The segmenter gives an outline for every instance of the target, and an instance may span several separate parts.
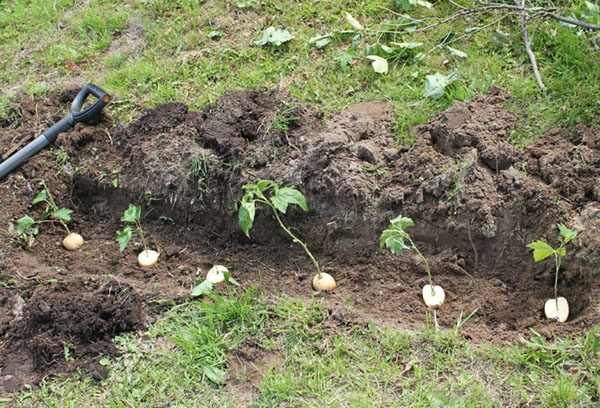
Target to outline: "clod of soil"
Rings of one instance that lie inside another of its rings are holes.
[[[548,299],[545,304],[544,310],[547,319],[556,320],[559,322],[563,323],[567,321],[569,314],[569,308],[567,300],[563,297],[559,297],[555,299]]]
[[[317,291],[332,291],[336,288],[336,283],[334,279],[329,273],[322,272],[314,276],[312,283],[313,288]]]
[[[443,289],[439,286],[435,285],[433,287],[428,284],[423,287],[422,291],[422,295],[425,305],[432,308],[439,307],[444,303],[445,299],[445,293]]]
[[[83,245],[84,241],[81,235],[76,233],[71,233],[65,237],[62,242],[63,246],[68,250],[73,251],[78,249]]]
[[[159,253],[157,251],[151,250],[143,250],[138,256],[138,264],[143,267],[150,267],[156,265],[157,262],[159,257]]]
[[[213,284],[219,284],[225,281],[225,274],[223,273],[228,272],[228,268],[222,265],[214,265],[209,271],[207,274],[207,278],[206,279]]]

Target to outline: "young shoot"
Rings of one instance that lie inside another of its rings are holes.
[[[66,223],[71,220],[71,216],[72,210],[65,208],[59,208],[56,203],[45,181],[41,180],[39,184],[44,188],[35,198],[32,202],[32,206],[39,203],[45,203],[46,207],[39,220],[35,220],[27,214],[17,221],[17,233],[21,236],[25,236],[34,237],[39,229],[40,224],[48,222],[57,222],[64,228],[68,235],[63,240],[63,246],[69,250],[75,250],[79,248],[83,245],[83,239],[80,234],[71,233]]]
[[[248,184],[243,186],[244,189],[249,191],[242,197],[238,211],[239,225],[247,237],[250,238],[249,232],[253,225],[257,203],[261,203],[271,208],[279,225],[292,239],[294,243],[298,243],[304,250],[312,261],[317,271],[317,275],[313,278],[313,288],[318,291],[329,290],[333,290],[336,285],[334,279],[329,274],[322,272],[318,263],[308,248],[306,244],[295,235],[286,227],[282,221],[279,213],[285,214],[289,205],[293,204],[297,205],[305,211],[308,211],[308,206],[305,197],[297,190],[293,187],[281,187],[273,181],[269,180],[262,180],[255,184]]]
[[[561,322],[565,322],[568,319],[569,309],[567,301],[564,297],[558,297],[558,276],[562,259],[566,254],[566,244],[576,237],[577,232],[570,229],[560,222],[557,226],[559,228],[560,234],[558,238],[559,242],[559,246],[555,248],[540,239],[525,246],[532,249],[535,262],[541,261],[554,254],[555,266],[554,295],[554,299],[547,300],[545,306],[545,314],[548,319],[555,319]]]
[[[380,248],[387,247],[395,256],[405,249],[413,249],[424,262],[428,278],[429,284],[424,286],[423,291],[423,297],[425,304],[429,307],[434,307],[441,306],[445,299],[445,294],[443,290],[440,286],[434,286],[428,261],[418,249],[410,236],[405,230],[408,227],[414,226],[413,219],[400,215],[391,220],[388,229],[384,230],[380,238]]]
[[[130,203],[128,209],[125,210],[123,216],[121,217],[121,221],[126,222],[133,223],[139,235],[143,245],[144,250],[138,255],[138,264],[141,266],[151,266],[155,265],[160,254],[156,251],[148,249],[147,243],[143,233],[140,221],[141,217],[141,208]],[[133,235],[133,229],[128,225],[121,231],[117,231],[117,236],[116,241],[119,242],[121,253],[126,248]]]

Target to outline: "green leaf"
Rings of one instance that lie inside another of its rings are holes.
[[[36,196],[37,197],[33,200],[32,205],[38,204],[37,203],[46,201],[47,197],[47,194],[45,190],[43,190]]]
[[[533,254],[535,262],[542,260],[554,254],[555,250],[548,244],[540,240],[536,241],[526,245],[529,249],[530,248],[534,250]]]
[[[132,238],[133,232],[132,227],[128,226],[123,229],[123,231],[117,231],[117,236],[116,241],[119,242],[120,248],[120,252],[123,252],[126,247]]]
[[[255,216],[255,201],[241,201],[240,206],[238,212],[238,223],[240,227],[248,238],[250,239],[249,232],[252,227]]]
[[[347,12],[345,13],[345,17],[347,21],[353,29],[360,31],[363,30],[363,26],[351,15]]]
[[[453,56],[459,58],[468,58],[468,54],[462,51],[456,49],[449,46],[446,46],[446,48],[450,53]]]
[[[193,297],[197,297],[210,294],[212,290],[213,286],[213,284],[209,281],[205,279],[196,283],[198,284],[192,289],[191,296]]]
[[[256,186],[256,189],[262,193],[263,192],[269,187],[272,185],[276,186],[278,185],[271,180],[262,180],[258,182]]]
[[[376,55],[368,55],[367,58],[373,61],[372,64],[373,69],[378,73],[382,74],[386,74],[388,71],[388,63],[386,59]]]
[[[276,194],[270,197],[270,199],[274,206],[281,212],[285,214],[287,210],[288,204],[296,204],[300,206],[304,211],[308,211],[308,207],[307,202],[304,196],[297,190],[293,187],[285,187],[278,190]]]
[[[435,99],[441,98],[445,92],[445,88],[451,83],[459,79],[460,75],[455,72],[453,72],[446,76],[439,73],[432,75],[426,76],[426,80],[424,96],[429,97]]]
[[[564,238],[563,243],[566,243],[565,244],[569,242],[577,236],[577,232],[570,229],[563,224],[559,222],[557,225],[561,234]]]
[[[124,214],[121,218],[121,221],[128,222],[132,222],[139,221],[141,214],[141,207],[135,206],[136,205],[130,203],[128,209],[124,210]]]
[[[234,286],[240,286],[240,285],[236,280],[232,278],[230,272],[228,271],[224,271],[223,274],[226,282]]]
[[[52,214],[53,217],[64,221],[68,221],[72,220],[70,215],[73,211],[69,209],[63,208],[62,208]]]
[[[366,48],[365,52],[367,55],[371,55],[378,56],[383,58],[391,56],[394,54],[394,49],[385,45],[378,43],[373,43],[375,44],[368,45]]]
[[[208,379],[217,384],[224,384],[227,380],[227,376],[226,372],[220,369],[213,366],[205,366],[203,369],[205,374]]]
[[[401,230],[405,230],[408,227],[414,226],[414,222],[411,218],[402,216],[403,215],[400,215],[395,218],[391,220],[390,221],[390,225],[397,228]]]
[[[272,45],[276,46],[280,46],[284,43],[289,41],[295,37],[286,30],[277,29],[273,27],[269,27],[263,31],[262,38],[253,43],[258,46]]]
[[[30,227],[35,224],[35,220],[29,216],[27,215],[18,220],[17,223],[18,227],[17,230],[18,234],[22,234],[24,231]]]
[[[110,362],[110,358],[106,357],[104,357],[99,360],[99,364],[103,366],[107,366]]]
[[[331,42],[332,34],[327,34],[319,36],[313,37],[309,39],[309,44],[314,45],[317,49],[321,49],[324,48]]]
[[[557,249],[556,248],[556,252],[559,256],[564,257],[566,254],[566,248],[562,247],[561,247]]]
[[[395,255],[399,254],[402,250],[407,249],[411,249],[406,244],[404,240],[407,236],[406,232],[401,230],[393,229],[386,229],[382,234],[380,240],[380,248],[386,247]]]

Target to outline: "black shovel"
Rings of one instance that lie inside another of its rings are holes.
[[[54,125],[23,148],[0,164],[0,181],[17,167],[55,141],[58,135],[72,127],[78,122],[84,122],[89,120],[100,112],[109,101],[111,97],[104,91],[95,85],[90,83],[83,88],[76,96],[71,105],[69,114]],[[99,99],[95,103],[83,110],[81,109],[85,100],[90,93]]]

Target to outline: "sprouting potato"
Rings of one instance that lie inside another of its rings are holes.
[[[313,279],[312,284],[313,288],[317,291],[331,291],[335,289],[336,283],[334,279],[330,274],[322,272],[322,273],[316,275]]]
[[[151,250],[143,250],[138,256],[138,264],[143,267],[149,267],[154,266],[157,262],[159,257],[159,253],[157,251]]]

